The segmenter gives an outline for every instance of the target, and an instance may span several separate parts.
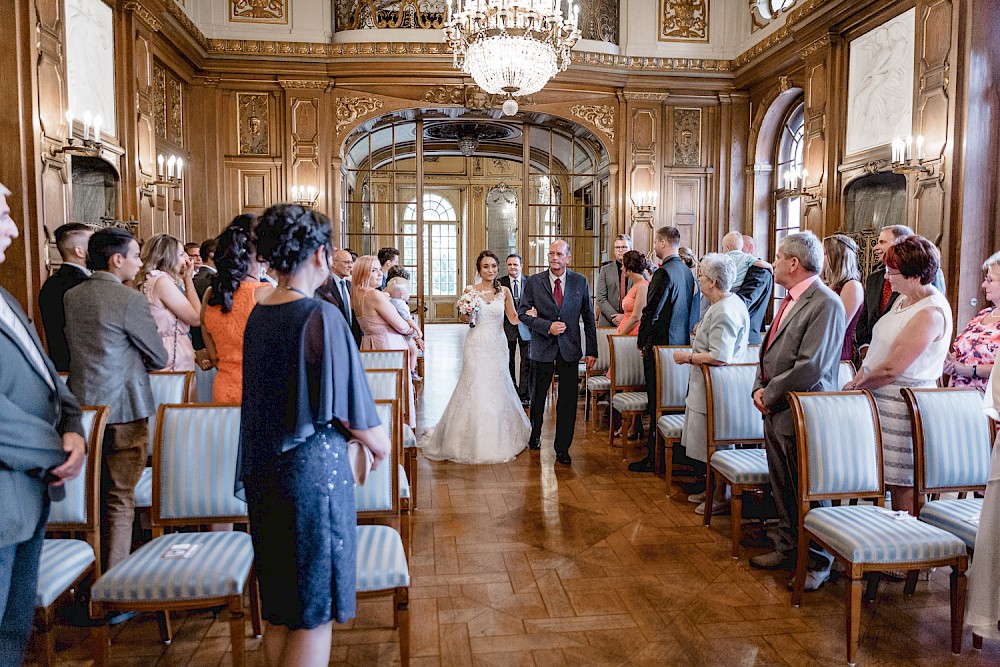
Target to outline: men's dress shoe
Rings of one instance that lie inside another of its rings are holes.
[[[750,558],[750,564],[755,567],[763,569],[778,569],[790,564],[790,558],[786,553],[778,551],[773,551]]]
[[[654,472],[655,463],[653,459],[649,458],[647,458],[628,464],[628,470],[634,472]]]
[[[820,588],[823,584],[829,580],[830,576],[830,569],[822,570],[807,570],[804,586],[804,591],[809,592],[813,592]],[[787,583],[787,589],[790,591],[794,590],[794,584],[795,580],[794,577]]]
[[[535,451],[540,450],[540,439],[530,439],[528,445],[529,450]]]
[[[570,455],[566,452],[560,452],[556,454],[556,461],[561,464],[566,465],[570,465],[572,462]]]

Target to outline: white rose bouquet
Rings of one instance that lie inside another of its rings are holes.
[[[464,315],[470,318],[470,327],[475,327],[475,322],[476,316],[483,306],[483,302],[478,292],[477,292],[469,285],[465,290],[458,301],[457,306],[460,314]]]

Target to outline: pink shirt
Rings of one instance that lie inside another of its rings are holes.
[[[803,280],[790,289],[788,291],[789,302],[785,308],[779,310],[779,315],[772,324],[772,330],[777,331],[781,321],[787,312],[810,286],[820,278],[817,274]]]

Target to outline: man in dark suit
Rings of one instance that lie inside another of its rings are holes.
[[[764,328],[764,320],[769,302],[773,291],[773,277],[771,271],[763,267],[749,266],[742,285],[734,292],[745,302],[750,318],[750,329],[748,339],[750,345],[761,345]]]
[[[823,265],[823,251],[821,241],[810,231],[788,235],[781,241],[774,264],[774,280],[788,291],[776,315],[762,348],[753,394],[754,404],[764,416],[764,432],[771,489],[778,516],[778,525],[771,535],[774,545],[774,551],[751,558],[751,565],[764,568],[778,568],[794,565],[797,546],[799,469],[797,457],[794,422],[787,398],[788,392],[837,391],[839,362],[846,328],[845,311],[841,299],[821,282],[818,275]],[[810,548],[810,560],[806,580],[806,590],[814,590],[828,579],[833,558],[817,546]]]
[[[518,307],[518,316],[531,331],[530,358],[535,367],[534,399],[531,405],[532,430],[529,441],[529,449],[540,450],[540,436],[544,418],[546,395],[554,373],[558,373],[559,385],[556,409],[556,431],[554,445],[557,463],[571,465],[569,450],[574,435],[579,379],[578,368],[580,359],[584,356],[580,338],[580,324],[582,320],[586,342],[585,362],[588,369],[596,363],[597,349],[596,328],[588,281],[583,275],[566,269],[571,257],[569,244],[562,240],[556,240],[550,245],[548,255],[550,270],[533,275],[526,281],[524,293]],[[533,308],[538,313],[534,316],[526,314]]]
[[[382,268],[383,276],[382,283],[379,289],[384,290],[387,283],[389,269],[399,264],[399,259],[400,255],[399,250],[393,247],[382,247],[377,254],[377,258]]]
[[[79,405],[60,378],[51,361],[45,356],[39,339],[20,305],[12,295],[0,288],[0,445],[0,486],[3,496],[0,506],[0,664],[22,665],[34,615],[39,563],[50,502],[66,496],[59,486],[79,475],[85,460],[86,449]],[[0,264],[5,260],[5,252],[18,235],[6,198],[11,193],[0,183]]]
[[[91,272],[86,267],[88,241],[94,230],[83,223],[69,223],[55,229],[55,239],[62,261],[60,268],[44,282],[39,295],[39,306],[50,358],[59,372],[69,372],[69,354],[64,330],[65,324],[65,312],[63,304],[63,297],[67,291],[87,279]]]
[[[600,267],[595,288],[595,299],[598,310],[599,326],[618,326],[624,318],[621,301],[626,295],[631,286],[631,281],[624,277],[622,262],[624,254],[632,249],[632,240],[627,234],[620,234],[615,237],[613,244],[614,260],[606,263]]]
[[[876,241],[875,254],[879,262],[878,267],[867,276],[865,282],[864,299],[855,333],[855,343],[862,359],[871,341],[873,329],[878,320],[892,307],[899,295],[891,290],[889,282],[885,280],[884,268],[881,263],[886,250],[914,233],[912,229],[904,225],[891,225],[882,229]],[[943,273],[939,267],[933,285],[944,295],[945,289]]]
[[[218,246],[218,242],[217,238],[212,238],[201,243],[198,250],[198,256],[200,259],[200,265],[194,275],[192,280],[200,299],[204,299],[204,295],[211,283],[212,278],[217,272],[214,262],[214,254]]]
[[[354,261],[348,250],[338,249],[333,252],[331,264],[331,274],[329,278],[316,292],[316,297],[327,301],[335,305],[344,316],[350,327],[357,346],[361,345],[362,332],[355,316],[351,302],[351,294],[352,288],[350,277],[353,269]]]
[[[655,345],[690,345],[690,334],[700,311],[700,295],[695,292],[695,282],[691,271],[679,256],[680,234],[676,228],[668,226],[657,230],[654,241],[654,251],[661,264],[652,277],[647,290],[647,302],[640,319],[637,343],[642,352],[647,389],[650,422],[647,456],[643,459],[629,464],[628,469],[634,472],[653,472],[656,441],[656,422],[657,386]]]
[[[509,355],[509,371],[523,405],[528,404],[530,375],[529,366],[529,339],[521,337],[518,326],[510,323],[505,317],[503,323],[505,333],[508,341]],[[525,280],[522,274],[522,260],[518,254],[510,254],[506,259],[507,275],[500,278],[501,285],[509,289],[513,297],[515,310],[519,305],[524,291]],[[516,354],[520,346],[520,383],[518,383],[515,366]]]

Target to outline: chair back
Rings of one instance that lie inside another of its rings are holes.
[[[355,498],[356,508],[359,519],[387,517],[396,517],[400,514],[398,472],[401,448],[401,413],[399,401],[393,400],[376,399],[375,404],[383,428],[387,431],[391,444],[389,457],[381,463],[377,469],[370,472],[364,485],[355,485]]]
[[[189,525],[211,523],[244,523],[248,522],[246,504],[236,498],[234,491],[240,429],[240,406],[221,404],[165,404],[160,406],[154,438],[151,522],[155,530],[164,526]]]
[[[762,416],[753,403],[752,393],[758,365],[745,363],[719,366],[702,365],[702,372],[705,378],[706,392],[706,407],[709,457],[713,447],[721,444],[740,443],[748,444],[755,443],[763,444],[764,438]]]
[[[842,388],[854,378],[856,371],[854,364],[848,360],[839,361],[838,372],[838,389]]]
[[[201,403],[209,403],[213,402],[214,381],[218,372],[216,368],[212,368],[205,370],[199,368],[195,370],[196,402]]]
[[[883,470],[880,425],[874,400],[869,392],[851,391],[847,392],[828,392],[790,393],[789,398],[795,424],[796,440],[799,462],[800,498],[803,503],[813,500],[860,497],[884,498]]]
[[[658,410],[666,412],[684,412],[689,379],[692,368],[691,364],[677,364],[674,360],[674,352],[679,351],[690,353],[692,348],[688,346],[660,346],[655,348],[656,352],[656,365],[658,381],[657,395],[658,399]]]
[[[401,401],[403,393],[403,374],[401,370],[391,369],[373,369],[364,371],[373,399],[380,399]]]
[[[159,406],[163,404],[180,404],[193,403],[196,399],[197,385],[193,371],[186,372],[176,371],[156,371],[148,374],[153,397],[153,413],[149,419],[149,438],[150,451],[152,451],[153,441],[156,429],[156,423]]]
[[[46,530],[51,531],[98,531],[100,523],[99,509],[100,497],[100,479],[102,448],[106,423],[110,408],[106,406],[82,407],[82,420],[84,431],[84,439],[87,444],[87,455],[80,473],[75,479],[65,483],[65,498],[61,501],[51,503]]]
[[[612,386],[612,391],[631,390],[645,389],[645,379],[643,361],[641,353],[637,346],[637,337],[632,335],[609,335],[610,363],[610,374]]]
[[[976,388],[905,388],[902,392],[910,414],[914,447],[915,469],[915,485],[918,495],[954,491],[984,491],[989,476],[992,438],[994,431],[992,420],[982,411],[982,393]]]
[[[403,382],[404,396],[409,396],[411,380],[409,372],[408,350],[363,350],[359,352],[363,367],[367,370],[375,370],[390,369],[403,371]],[[404,422],[410,423],[410,404],[408,398],[402,401]]]
[[[594,375],[606,373],[610,367],[610,346],[608,337],[617,333],[616,327],[597,327],[597,352],[598,356],[594,365],[590,370],[589,375]],[[585,344],[585,336],[580,339]]]

